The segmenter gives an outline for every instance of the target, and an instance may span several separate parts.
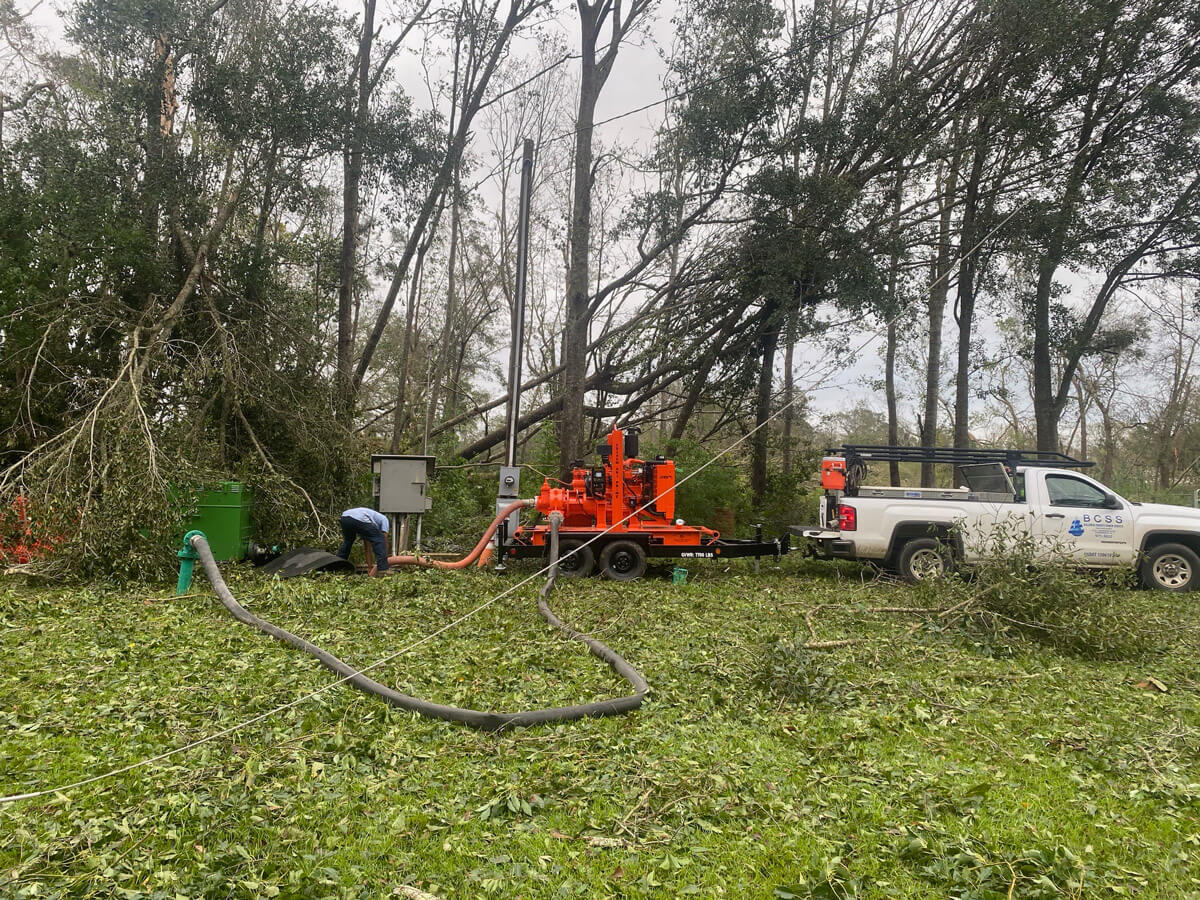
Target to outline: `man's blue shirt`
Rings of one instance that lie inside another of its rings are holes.
[[[347,510],[343,512],[342,516],[352,518],[367,523],[372,524],[379,528],[383,533],[387,533],[389,529],[389,522],[387,517],[380,513],[372,509],[363,507],[355,507]]]

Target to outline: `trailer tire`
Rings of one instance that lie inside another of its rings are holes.
[[[616,540],[606,546],[600,555],[600,569],[604,578],[614,581],[630,581],[638,579],[644,574],[647,564],[647,555],[643,547],[635,542],[627,540]]]
[[[950,549],[941,541],[935,538],[915,538],[906,542],[900,550],[897,560],[897,569],[902,579],[912,584],[917,584],[943,577],[953,571],[953,557]]]
[[[1182,544],[1166,543],[1154,547],[1147,552],[1141,565],[1141,576],[1143,583],[1147,588],[1175,592],[1184,592],[1200,589],[1200,557],[1190,548]]]
[[[567,578],[581,578],[589,576],[594,573],[596,560],[593,546],[581,540],[567,539],[560,542],[560,551],[557,566],[558,577]]]

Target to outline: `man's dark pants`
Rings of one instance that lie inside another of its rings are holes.
[[[338,520],[344,538],[343,543],[336,555],[344,559],[348,559],[356,538],[361,537],[365,544],[369,544],[373,551],[379,572],[388,571],[388,556],[385,535],[376,525],[348,516],[343,516]]]

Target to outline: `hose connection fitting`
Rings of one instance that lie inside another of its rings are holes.
[[[193,539],[198,536],[206,539],[204,532],[197,530],[191,530],[184,536],[182,546],[177,555],[180,560],[180,566],[175,596],[183,596],[190,588],[195,563],[200,557],[193,544]]]

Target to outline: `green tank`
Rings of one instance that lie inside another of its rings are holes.
[[[187,530],[203,531],[215,558],[220,561],[241,559],[248,555],[251,536],[250,518],[253,502],[253,489],[237,481],[227,481],[199,492],[196,512],[188,518],[186,525]]]

